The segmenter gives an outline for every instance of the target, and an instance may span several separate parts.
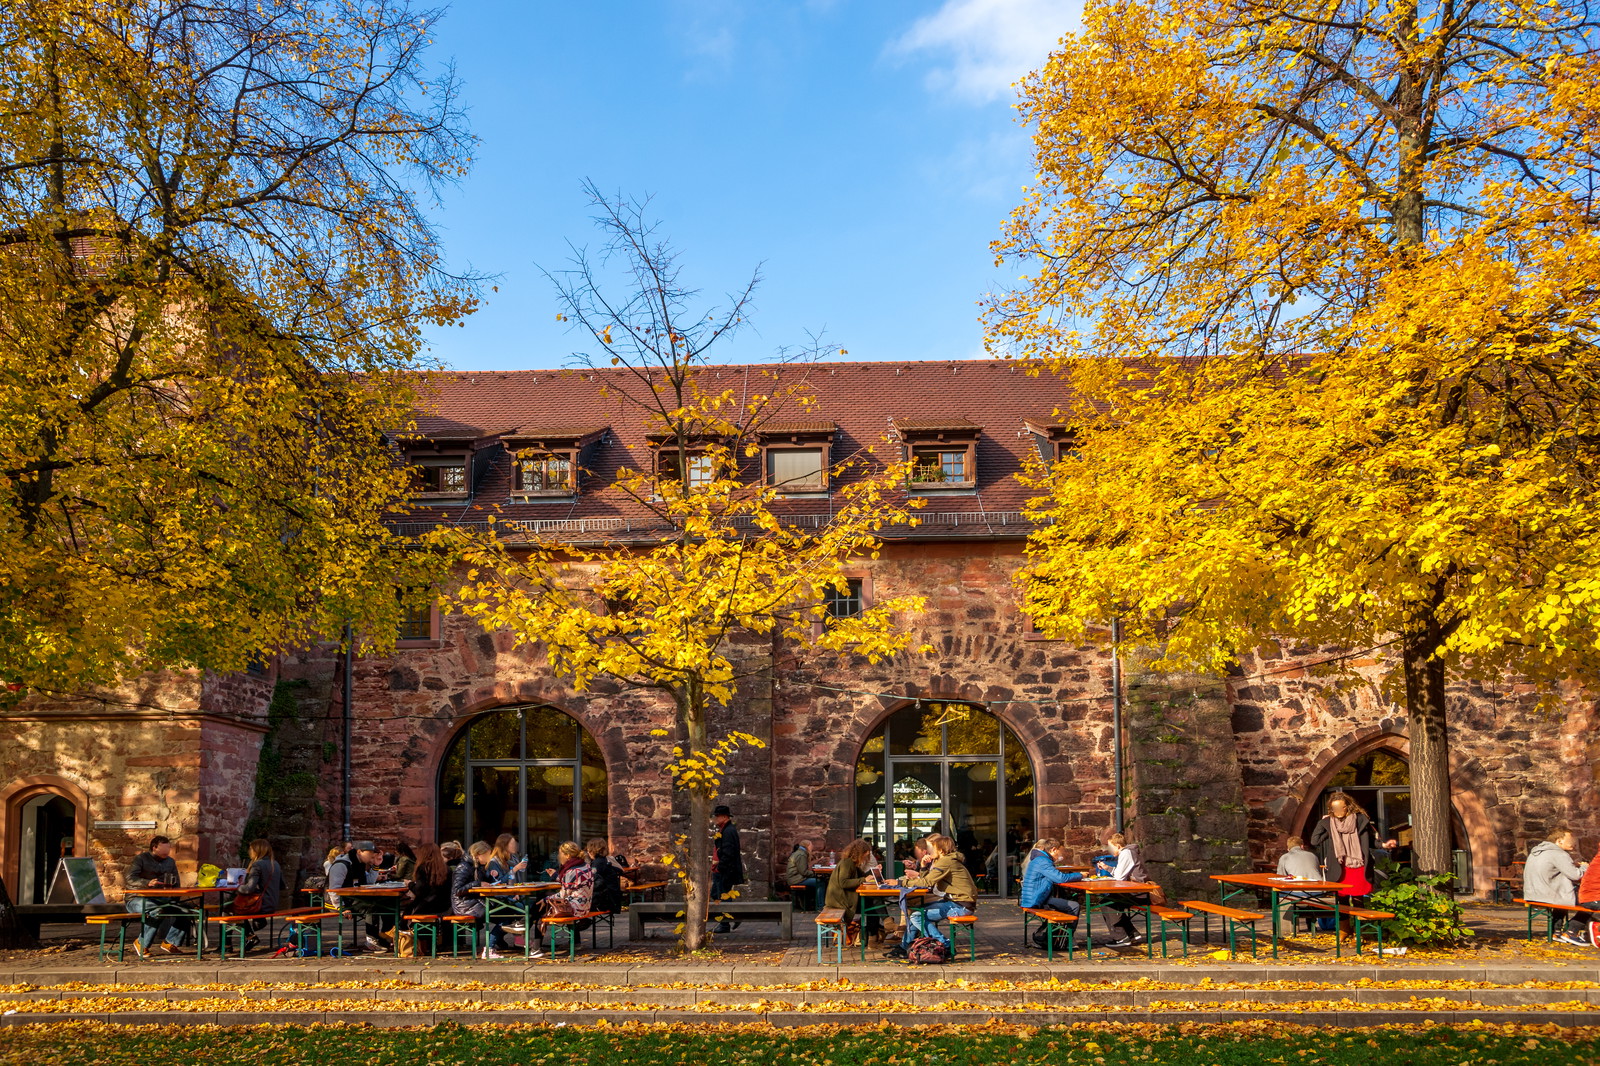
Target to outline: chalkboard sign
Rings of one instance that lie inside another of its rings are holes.
[[[63,857],[57,867],[46,902],[53,904],[77,903],[82,904],[98,904],[106,902],[102,885],[94,860],[90,858]]]

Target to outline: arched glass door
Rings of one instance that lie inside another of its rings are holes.
[[[1034,778],[1026,753],[1014,732],[979,705],[957,701],[928,701],[897,711],[868,739],[855,769],[858,832],[894,860],[897,873],[914,840],[933,832],[952,836],[981,892],[1014,896],[1019,865],[1032,838],[1034,825]]]
[[[439,840],[492,841],[502,833],[512,833],[522,843],[534,875],[555,855],[560,842],[608,835],[607,776],[604,761],[593,737],[573,718],[553,707],[504,708],[478,717],[462,730],[447,750],[441,770]]]

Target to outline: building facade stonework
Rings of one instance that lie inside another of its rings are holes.
[[[809,839],[817,856],[869,831],[887,851],[912,830],[939,826],[996,860],[988,889],[1007,892],[1006,864],[1026,836],[1059,836],[1080,856],[1096,852],[1118,816],[1115,709],[1121,704],[1122,812],[1154,875],[1181,892],[1205,891],[1205,875],[1273,861],[1286,835],[1306,828],[1325,789],[1377,752],[1403,763],[1408,751],[1404,713],[1382,686],[1385,661],[1353,659],[1340,677],[1326,673],[1337,649],[1267,648],[1222,678],[1156,675],[1125,655],[1118,687],[1110,649],[1048,639],[1032,631],[1020,608],[1015,576],[1025,561],[1024,491],[1014,478],[1029,456],[1050,456],[1062,386],[986,361],[949,364],[848,364],[809,371],[833,462],[876,444],[897,416],[920,416],[922,425],[972,425],[970,488],[927,487],[923,525],[890,537],[880,557],[850,566],[865,599],[919,593],[927,609],[907,623],[913,650],[872,664],[862,656],[804,653],[768,638],[746,637],[737,651],[756,671],[712,723],[713,735],[738,729],[761,739],[732,758],[723,794],[743,832],[750,891],[764,894],[795,841]],[[684,810],[665,773],[675,736],[672,706],[658,693],[601,682],[580,693],[551,672],[538,649],[449,614],[424,620],[390,655],[355,657],[350,678],[348,820],[356,836],[416,841],[513,826],[526,834],[601,832],[635,861],[656,859],[684,829]],[[318,745],[304,854],[282,857],[290,869],[315,870],[345,820],[343,656],[327,647],[282,654],[267,674],[220,678],[173,672],[133,682],[100,701],[28,701],[7,716],[8,742],[0,745],[0,875],[14,893],[47,828],[40,797],[59,797],[74,810],[70,850],[100,859],[108,888],[151,829],[175,838],[183,866],[237,854],[240,834],[271,819],[255,782],[274,690],[294,692],[300,742]],[[463,464],[459,498],[427,498],[404,523],[471,522],[495,508],[503,521],[613,529],[628,516],[604,490],[610,476],[645,447],[644,429],[602,401],[597,376],[465,374],[446,382],[420,429],[416,461]],[[1540,711],[1528,686],[1469,683],[1449,690],[1457,838],[1477,892],[1556,824],[1571,824],[1588,850],[1600,844],[1600,751],[1594,729],[1600,705],[1574,688],[1556,712]],[[568,437],[588,472],[565,498],[531,500],[516,493],[506,440]],[[519,709],[529,723],[551,708],[583,729],[578,754],[542,748],[529,725],[511,755],[503,730],[464,742],[473,725]],[[1007,752],[960,750],[975,720],[1001,723]],[[826,513],[826,492],[793,500],[795,514]]]

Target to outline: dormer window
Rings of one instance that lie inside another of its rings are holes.
[[[414,496],[421,498],[455,498],[468,496],[469,491],[468,460],[466,456],[412,457],[411,464],[415,483]]]
[[[579,491],[583,470],[582,458],[586,449],[602,440],[608,431],[605,426],[579,426],[533,430],[524,427],[504,436],[504,445],[512,457],[511,495],[525,502],[537,502],[541,499],[570,499]]]
[[[767,485],[786,495],[825,494],[829,488],[829,471],[831,463],[831,443],[837,432],[837,425],[831,422],[810,422],[806,423],[772,423],[762,426],[758,431],[762,445],[764,478]]]
[[[687,482],[690,492],[708,487],[715,479],[715,463],[712,456],[703,452],[690,452],[687,456]],[[658,458],[658,476],[665,481],[682,481],[679,463],[680,456],[678,450],[662,451]]]
[[[1057,419],[1025,419],[1023,423],[1024,430],[1031,435],[1042,462],[1049,465],[1067,458],[1077,457],[1079,448],[1079,437],[1076,429]]]
[[[515,465],[514,492],[521,494],[553,494],[570,495],[575,491],[574,462],[571,453],[545,453],[516,458]]]
[[[890,420],[900,438],[910,465],[908,487],[915,491],[964,490],[976,487],[976,444],[982,428],[964,418],[939,419],[895,418]]]

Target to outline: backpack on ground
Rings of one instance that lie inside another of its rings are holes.
[[[952,953],[948,945],[941,938],[925,936],[914,940],[907,950],[908,962],[916,964],[944,964],[951,961]]]

